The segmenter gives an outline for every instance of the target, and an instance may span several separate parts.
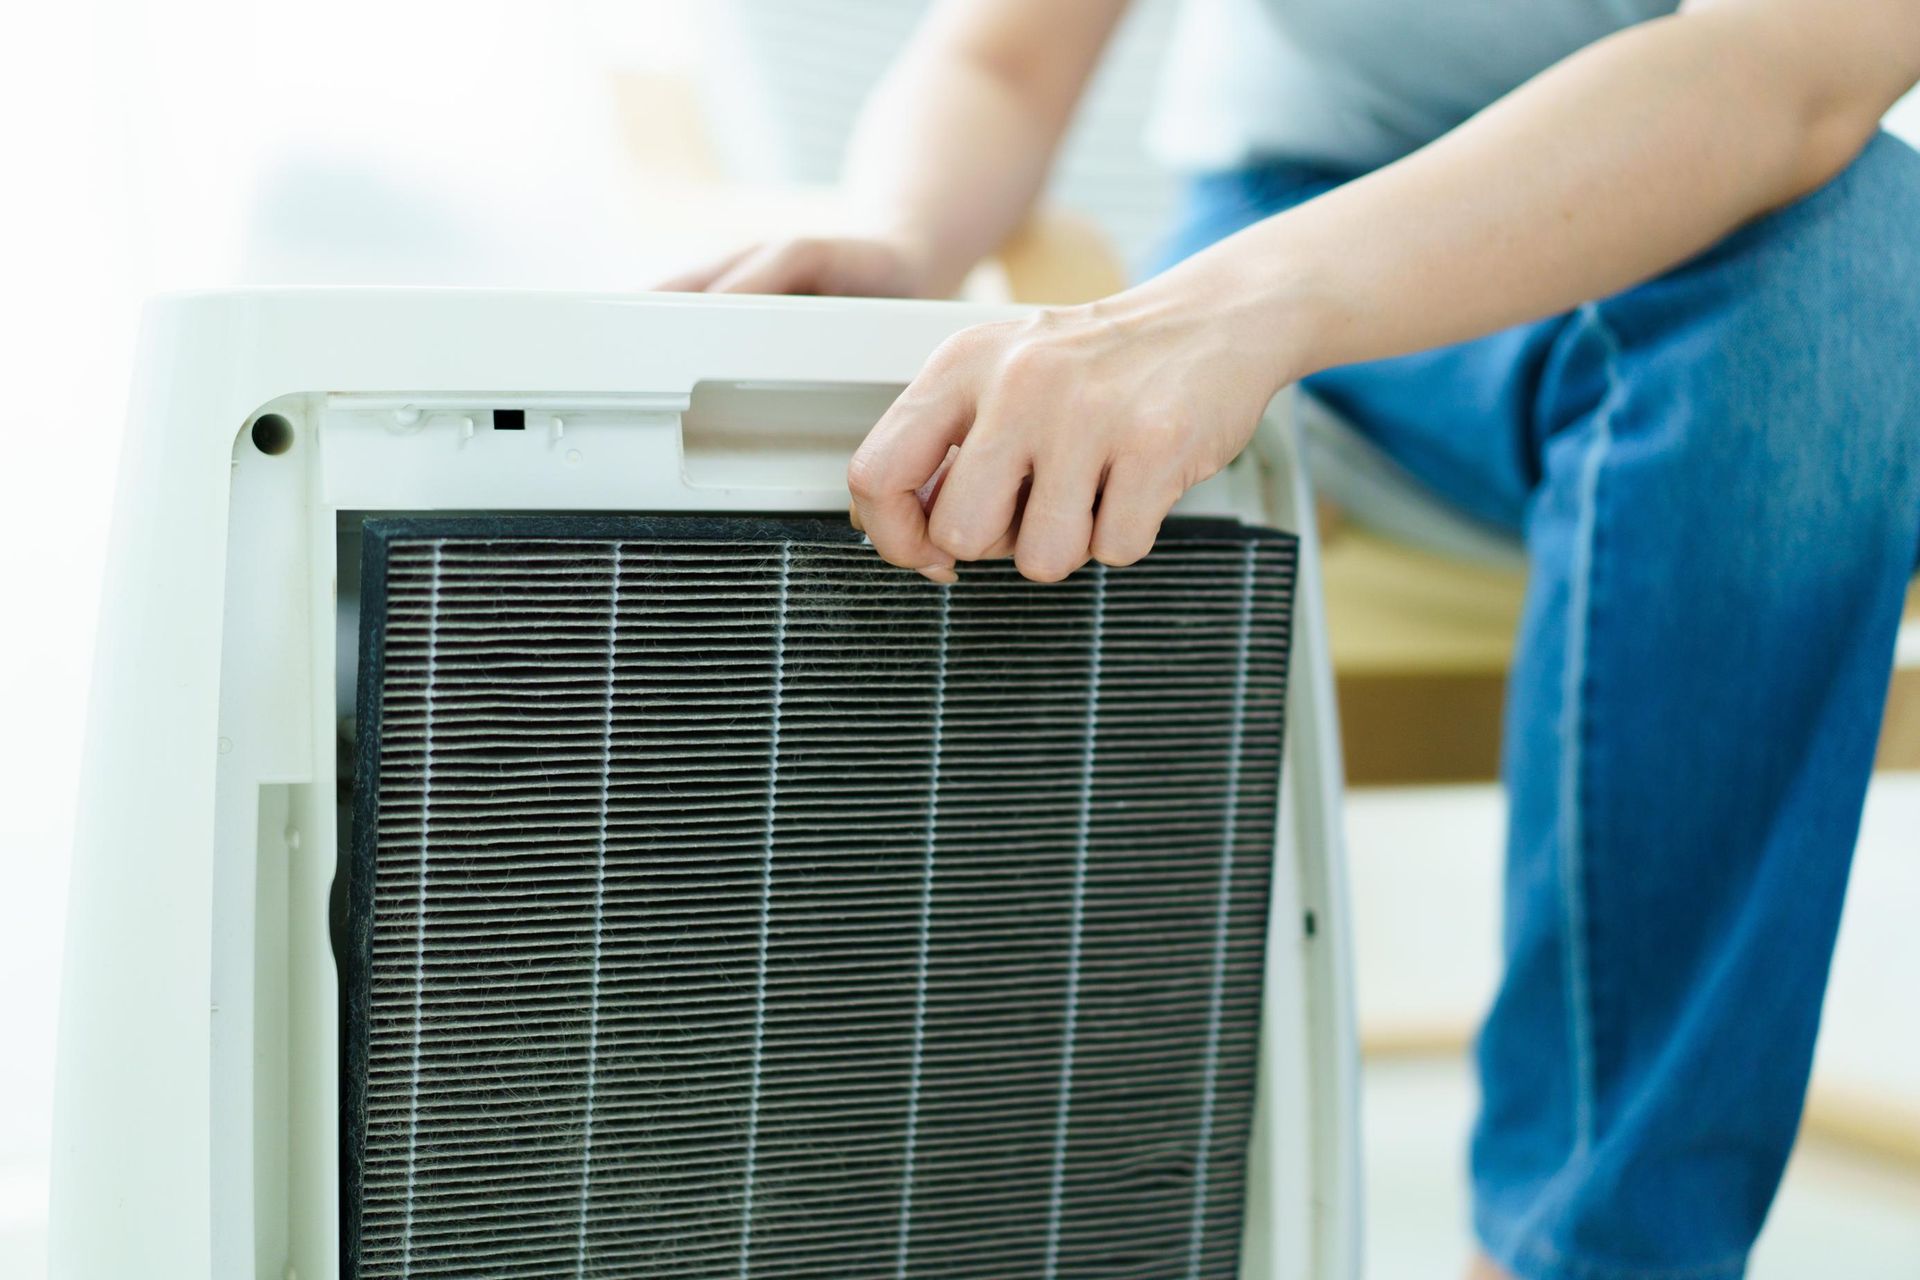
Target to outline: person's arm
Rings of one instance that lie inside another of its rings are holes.
[[[1129,0],[941,0],[866,104],[850,148],[846,178],[866,225],[857,235],[784,240],[748,248],[666,283],[663,288],[746,293],[799,293],[940,296],[954,291],[973,264],[1000,246],[1030,212],[1082,91]]]
[[[1172,501],[1239,453],[1272,393],[1317,369],[1442,345],[1571,308],[1645,280],[1699,252],[1740,225],[1822,186],[1857,155],[1890,105],[1920,77],[1920,0],[1711,0],[1619,33],[1571,56],[1428,147],[1375,173],[1230,237],[1154,280],[1097,303],[965,331],[943,347],[872,432],[848,471],[857,520],[886,559],[948,581],[954,562],[1013,550],[1022,573],[1055,580],[1091,558],[1122,565],[1146,554]],[[959,444],[930,512],[915,493]]]

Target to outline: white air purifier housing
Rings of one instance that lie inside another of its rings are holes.
[[[946,303],[427,291],[291,291],[194,295],[157,300],[146,313],[106,581],[71,897],[55,1113],[51,1262],[60,1280],[149,1276],[326,1280],[340,1274],[339,995],[327,914],[336,867],[340,659],[354,641],[336,606],[343,512],[844,512],[848,453],[938,342],[967,325],[1019,313]],[[1283,396],[1240,461],[1187,496],[1178,510],[1296,532],[1300,559],[1242,1275],[1347,1280],[1358,1275],[1355,1062],[1338,828],[1339,754],[1310,502]],[[493,430],[498,407],[524,410],[524,430]]]

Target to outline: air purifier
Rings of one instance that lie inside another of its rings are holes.
[[[1353,1052],[1337,830],[1338,748],[1307,495],[1281,400],[1243,458],[1184,498],[1148,559],[1039,586],[1000,564],[969,565],[949,588],[885,566],[845,523],[847,455],[941,339],[1009,311],[937,303],[426,291],[288,291],[171,297],[147,311],[110,554],[74,870],[58,1069],[51,1250],[57,1277],[655,1276],[660,1277],[1351,1277],[1357,1265]]]

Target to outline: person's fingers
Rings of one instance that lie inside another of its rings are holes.
[[[919,495],[953,446],[962,440],[972,422],[973,398],[967,379],[971,376],[958,347],[952,344],[942,348],[876,424],[849,463],[848,482],[857,521],[879,554],[892,564],[918,570],[937,581],[954,581],[953,557],[934,544],[928,536],[928,518]]]
[[[667,278],[654,285],[654,291],[673,292],[699,292],[708,289],[713,283],[735,267],[759,247],[750,245]]]
[[[1004,534],[992,546],[974,559],[980,562],[1009,559],[1014,556],[1018,540],[1020,525],[1018,517]]]
[[[1020,527],[1020,515],[1025,503],[1027,488],[1023,483],[1012,524],[1005,534],[977,559],[988,560],[1007,558],[1013,555]],[[942,463],[937,475],[917,493],[924,511],[931,509],[952,458],[956,455],[956,449],[950,447],[947,461]],[[856,504],[850,501],[848,514],[851,527],[858,532],[864,532],[864,527]]]
[[[1180,491],[1164,468],[1123,457],[1115,462],[1103,484],[1090,545],[1091,558],[1113,567],[1130,565],[1145,557],[1152,549],[1165,518]]]
[[[1087,562],[1094,519],[1094,502],[1100,486],[1100,467],[1095,459],[1067,456],[1046,458],[1037,463],[1015,550],[1015,564],[1023,576],[1038,582],[1057,582]]]
[[[923,512],[931,512],[953,463],[959,452],[959,446],[955,445],[949,447],[946,455],[933,475],[916,492],[916,496],[920,502]]]
[[[1023,483],[1031,471],[1030,459],[1018,434],[977,419],[951,464],[927,519],[932,543],[959,561],[982,560],[1009,535]]]
[[[1014,518],[1007,532],[977,559],[987,560],[1011,557],[1014,551],[1020,526],[1020,514],[1025,504],[1028,488],[1023,482],[1017,501]],[[958,446],[950,446],[947,455],[933,477],[915,493],[924,512],[931,511],[954,459],[958,454]],[[849,502],[849,523],[855,531],[864,532],[864,526],[856,503]]]
[[[1031,482],[1022,484],[1011,524],[1002,537],[976,559],[984,561],[1011,558],[1015,552],[1021,528],[1025,505]]]
[[[821,241],[792,241],[759,248],[749,253],[706,287],[708,292],[740,294],[788,294],[821,292],[818,283],[830,249]]]

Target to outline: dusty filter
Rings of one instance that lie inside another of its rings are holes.
[[[836,520],[514,517],[366,522],[356,809],[342,960],[343,1250],[350,1276],[1234,1277],[1238,1270],[1297,546],[1291,537],[1226,522],[1173,521],[1146,562],[1037,587],[1002,565],[968,567],[952,589],[885,566]]]

